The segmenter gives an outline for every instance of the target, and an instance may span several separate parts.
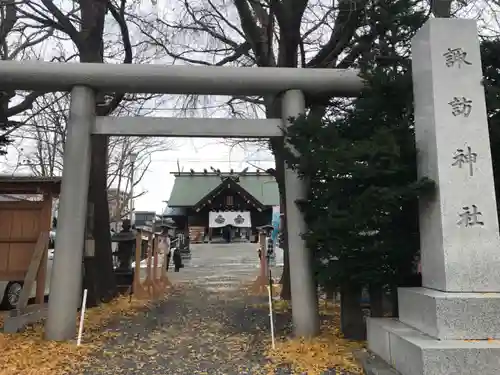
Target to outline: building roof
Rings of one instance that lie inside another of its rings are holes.
[[[152,215],[156,216],[156,211],[144,211],[134,210],[134,214],[147,215]]]
[[[0,194],[0,201],[24,201],[25,199],[19,196],[15,195]]]
[[[118,189],[119,188],[111,187],[107,189],[109,195],[113,195],[115,196],[119,194],[120,197],[124,197],[128,195],[130,193],[127,191],[125,191],[121,189],[120,190],[119,192]]]
[[[169,207],[167,206],[164,210],[161,216],[167,217],[180,216],[185,216],[187,213],[187,209],[183,207]]]
[[[221,179],[220,184],[205,196],[201,200],[195,204],[194,208],[197,212],[205,206],[211,203],[211,200],[228,188],[240,195],[243,199],[249,203],[258,210],[261,211],[265,208],[263,204],[257,199],[250,194],[247,190],[243,189],[241,185],[233,178],[229,177],[225,177]]]
[[[36,194],[51,193],[57,195],[59,194],[61,185],[61,177],[43,177],[28,175],[12,175],[0,174],[0,193],[5,194]]]
[[[184,172],[182,173],[173,173],[176,177],[168,203],[169,208],[176,207],[188,207],[193,206],[201,200],[221,184],[221,177],[237,176],[237,174],[223,173],[219,174],[213,173],[194,173]],[[279,195],[278,186],[273,176],[265,173],[247,173],[239,177],[239,185],[260,202],[263,206],[274,206],[279,205]]]

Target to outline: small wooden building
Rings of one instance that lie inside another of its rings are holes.
[[[49,242],[49,234],[52,224],[52,200],[59,195],[61,184],[61,177],[44,177],[0,175],[0,192],[3,198],[0,202],[0,281],[24,281],[34,259],[37,247],[41,248],[36,263],[36,279],[37,283],[36,294],[37,303],[42,303],[44,298],[44,292],[49,281],[46,271],[47,259],[47,249]],[[19,199],[19,197],[26,197],[26,199]]]
[[[279,206],[279,194],[277,184],[273,176],[263,172],[209,172],[205,170],[204,172],[187,172],[175,173],[175,182],[168,202],[168,206],[161,217],[166,218],[171,218],[179,229],[189,236],[191,243],[216,241],[223,242],[257,241],[257,228],[270,223],[272,218],[272,206]]]

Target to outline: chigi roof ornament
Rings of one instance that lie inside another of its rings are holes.
[[[232,169],[230,170],[230,174],[228,175],[223,175],[219,169],[215,169],[214,167],[210,166],[210,169],[223,181],[228,178],[230,178],[236,182],[239,183],[240,179],[240,177],[246,175],[247,171],[248,171],[248,167],[244,168],[243,170],[239,172],[235,175],[234,170]]]

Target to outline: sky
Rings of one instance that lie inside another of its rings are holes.
[[[134,206],[136,211],[155,211],[160,214],[164,209],[176,178],[171,173],[177,171],[179,166],[181,170],[188,171],[192,169],[200,172],[211,167],[225,171],[232,169],[237,172],[249,166],[249,171],[255,171],[257,166],[263,169],[274,167],[274,159],[269,151],[249,144],[244,147],[232,147],[222,139],[198,138],[174,138],[175,147],[169,151],[154,152],[151,156],[152,160],[142,178],[134,187]],[[233,117],[225,103],[231,98],[219,96],[201,96],[193,103],[180,96],[165,95],[160,98],[152,99],[138,105],[128,103],[129,113],[121,113],[117,116],[185,117],[210,118],[225,117]],[[30,174],[29,167],[19,167],[25,157],[19,155],[28,155],[35,144],[23,135],[24,127],[16,145],[10,148],[7,157],[0,157],[0,173]],[[140,7],[144,13],[163,14],[163,7],[169,11],[163,16],[178,17],[176,11],[172,12],[170,1],[159,0],[158,7],[151,6],[155,3],[142,2]],[[234,103],[232,109],[237,108],[240,113],[237,117],[248,118],[263,118],[263,112],[250,105],[238,105]],[[42,44],[40,53],[44,60],[49,60],[54,56],[59,56],[62,52],[54,48],[52,41]],[[76,49],[70,41],[62,41],[60,47],[69,55]],[[172,64],[171,59],[162,55],[161,59],[153,58],[153,63]],[[70,10],[73,3],[65,0],[56,1]],[[109,33],[118,27],[113,21],[106,24]],[[142,39],[133,29],[131,25],[131,37]],[[145,56],[151,57],[148,51]],[[184,64],[179,60],[176,64]],[[141,175],[140,171],[134,175]]]
[[[232,169],[236,172],[240,171],[247,167],[249,171],[255,171],[257,167],[264,169],[274,168],[274,160],[270,151],[251,143],[234,146],[228,140],[212,138],[175,138],[172,150],[155,152],[151,156],[152,160],[142,178],[134,188],[134,196],[138,197],[134,201],[135,211],[154,211],[161,214],[165,207],[174,183],[175,177],[170,173],[178,171],[178,165],[181,170],[187,172],[191,170],[202,172],[204,168],[210,171],[210,167],[224,171]],[[0,157],[0,173],[30,174],[28,169],[15,167],[17,159],[15,150],[11,147],[6,157]],[[141,174],[136,172],[136,176]]]
[[[154,153],[151,157],[152,161],[142,179],[135,188],[135,195],[141,194],[135,201],[135,209],[161,212],[165,206],[164,201],[168,200],[175,178],[171,173],[177,171],[179,163],[181,170],[188,171],[192,169],[199,171],[213,167],[222,171],[229,171],[232,167],[236,172],[248,166],[250,171],[254,171],[256,166],[265,169],[274,167],[273,158],[269,151],[250,145],[245,148],[227,146],[222,139],[176,138],[174,150]],[[174,1],[160,0],[139,2],[141,12],[145,14],[157,14],[171,21],[177,20],[182,17],[182,0]],[[168,99],[159,108],[155,106],[155,110],[143,115],[154,116],[162,116],[209,117],[229,117],[227,111],[219,112],[208,107],[196,114],[181,113],[176,109],[178,103]],[[18,160],[13,149],[5,159],[0,158],[0,173],[10,172],[24,173],[29,172],[15,167]],[[62,52],[51,43],[44,43],[39,53],[46,60]],[[198,34],[186,41],[182,41],[182,35],[177,36],[176,43],[201,44],[205,45],[207,41]],[[250,108],[246,108],[242,117],[255,118],[262,117],[262,113],[256,113]],[[70,54],[75,48],[69,40],[61,43],[61,47]],[[73,3],[66,0],[55,1],[71,10]],[[107,25],[107,29],[110,33],[118,27],[112,22]],[[233,13],[226,15],[230,19],[237,18],[234,12],[235,8],[227,8]],[[465,16],[469,18],[480,13],[477,8]],[[161,61],[155,59],[156,63],[172,63],[168,58],[162,57]],[[236,38],[239,34],[231,35],[231,30],[226,27],[225,33]],[[493,28],[497,30],[497,24],[493,22],[486,22]],[[487,3],[479,2],[474,2],[473,7]],[[135,31],[131,35],[138,38]],[[183,64],[178,60],[175,64]],[[323,37],[329,37],[327,32]],[[210,99],[206,104],[212,104]],[[199,59],[211,57],[204,56]]]
[[[165,206],[164,201],[168,200],[175,178],[171,173],[178,171],[177,159],[181,170],[187,172],[191,169],[200,172],[205,168],[210,171],[210,167],[224,171],[228,171],[232,168],[236,173],[249,166],[249,171],[256,171],[255,166],[265,169],[274,168],[274,161],[270,152],[250,144],[245,147],[232,147],[224,143],[224,139],[204,138],[176,138],[175,143],[175,149],[171,151],[164,151],[153,154],[151,163],[143,178],[135,188],[138,194],[144,192],[134,202],[135,210],[143,210],[161,212]]]

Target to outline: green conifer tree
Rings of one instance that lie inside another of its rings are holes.
[[[344,335],[353,338],[363,338],[364,329],[359,300],[362,287],[375,285],[380,291],[383,286],[401,285],[412,271],[419,248],[418,215],[418,197],[431,191],[434,183],[426,179],[417,180],[415,145],[413,127],[413,102],[410,63],[408,59],[410,39],[426,19],[426,15],[416,8],[415,2],[407,0],[393,0],[384,2],[384,7],[376,8],[370,18],[375,22],[379,35],[372,51],[360,64],[367,86],[360,97],[349,104],[337,101],[332,107],[331,115],[328,119],[299,118],[289,130],[290,141],[302,156],[298,159],[288,154],[288,161],[309,183],[309,198],[302,204],[309,228],[306,238],[313,252],[319,285],[327,286],[333,284],[342,287],[342,307],[351,309],[342,318]]]

